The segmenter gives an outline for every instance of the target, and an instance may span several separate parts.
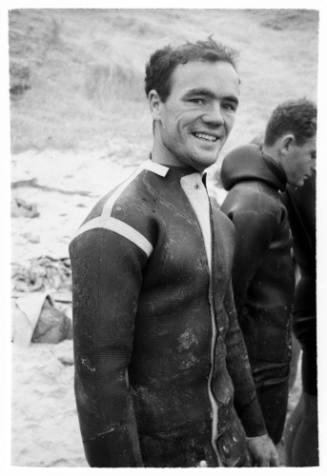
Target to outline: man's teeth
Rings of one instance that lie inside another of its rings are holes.
[[[207,141],[214,142],[219,139],[215,136],[204,133],[197,133],[197,132],[193,134],[196,136],[196,137]]]

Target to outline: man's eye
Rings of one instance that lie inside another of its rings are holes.
[[[205,103],[205,100],[202,98],[191,98],[190,101],[191,102],[195,104],[202,105],[206,104]]]
[[[311,154],[311,158],[312,160],[316,160],[316,152],[312,152]]]
[[[231,103],[225,103],[227,104],[223,104],[223,108],[228,111],[232,111],[235,112],[237,107],[235,104]]]

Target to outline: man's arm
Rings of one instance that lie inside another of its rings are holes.
[[[228,370],[234,385],[234,404],[247,436],[248,449],[254,465],[261,466],[278,466],[278,456],[276,448],[267,433],[261,409],[257,398],[256,391],[246,348],[237,318],[234,302],[232,288],[230,284],[226,293],[224,302],[225,310],[228,316],[229,324],[229,328],[226,335],[226,357]]]
[[[120,235],[102,228],[96,228],[83,233],[73,240],[70,249],[73,283],[73,310],[75,373],[75,392],[79,419],[86,456],[90,466],[105,467],[129,467],[142,466],[142,461],[133,406],[128,383],[128,367],[132,351],[135,319],[142,280],[142,270],[146,262],[146,254],[137,245]]]

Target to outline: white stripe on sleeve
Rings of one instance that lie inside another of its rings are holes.
[[[85,232],[93,229],[100,228],[106,229],[120,235],[124,237],[132,242],[144,251],[148,258],[152,252],[153,248],[152,244],[142,234],[132,227],[122,221],[112,217],[105,217],[103,215],[90,220],[79,228],[74,238]]]

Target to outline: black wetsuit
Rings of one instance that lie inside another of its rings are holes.
[[[236,148],[225,157],[221,171],[222,182],[228,193],[221,209],[230,217],[236,228],[236,245],[233,272],[233,284],[239,320],[247,346],[258,396],[264,416],[268,432],[275,444],[281,439],[286,416],[288,396],[288,385],[291,351],[291,308],[294,296],[294,267],[291,256],[291,248],[292,242],[286,208],[281,199],[281,191],[285,190],[286,182],[285,174],[271,158],[263,154],[261,148],[253,144]]]
[[[143,164],[130,178],[99,201],[78,231],[70,246],[73,280],[73,309],[75,364],[75,387],[78,413],[86,456],[90,466],[125,467],[142,466],[177,467],[196,466],[204,459],[209,466],[240,466],[246,464],[245,436],[259,436],[266,432],[244,343],[237,319],[232,296],[231,273],[234,244],[234,227],[214,202],[210,201],[200,174],[191,169],[169,168],[150,162]]]

